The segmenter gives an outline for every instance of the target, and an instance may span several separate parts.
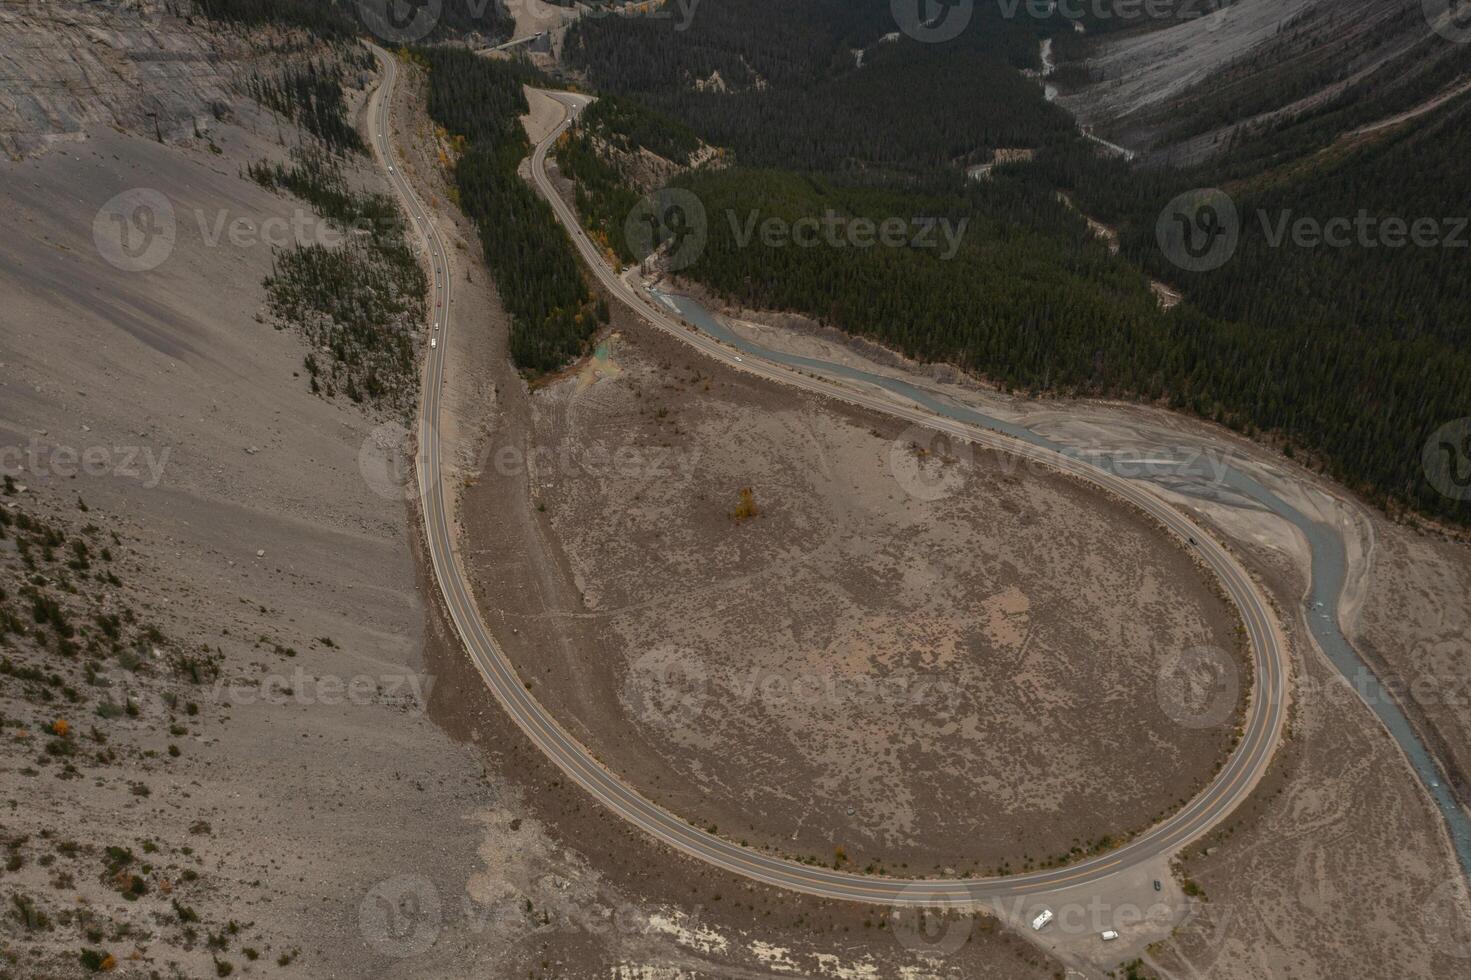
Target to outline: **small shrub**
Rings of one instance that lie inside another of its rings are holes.
[[[731,513],[731,517],[738,523],[761,515],[754,497],[754,490],[748,486],[739,490],[739,499],[736,509]]]
[[[115,958],[108,952],[85,948],[80,951],[79,959],[83,967],[91,972],[106,972],[115,968],[116,964]]]
[[[115,874],[133,863],[135,859],[134,854],[130,849],[116,846],[108,846],[105,850],[106,859],[109,872]]]
[[[32,899],[16,892],[12,897],[13,910],[12,915],[28,932],[47,931],[53,928],[51,921],[44,911],[38,908]]]

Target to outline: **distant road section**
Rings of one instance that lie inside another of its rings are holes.
[[[438,320],[440,344],[428,350],[416,463],[429,554],[450,618],[485,682],[529,739],[574,781],[619,816],[678,851],[722,869],[770,885],[828,898],[887,905],[956,906],[1038,893],[1108,877],[1134,865],[1176,851],[1217,824],[1245,798],[1269,765],[1285,719],[1285,644],[1276,623],[1243,567],[1195,524],[1149,492],[1083,463],[976,428],[768,363],[739,359],[734,351],[671,318],[607,267],[569,208],[551,186],[545,170],[547,151],[591,99],[570,93],[548,93],[567,107],[567,118],[536,147],[531,166],[537,185],[552,205],[587,264],[609,292],[659,328],[733,368],[944,431],[982,445],[1040,461],[1104,487],[1144,509],[1185,540],[1192,538],[1242,613],[1252,648],[1256,680],[1241,743],[1210,786],[1175,815],[1114,851],[1069,866],[1002,878],[939,880],[874,877],[809,866],[745,848],[698,829],[650,801],[595,760],[528,691],[482,621],[456,557],[447,490],[441,478],[438,427],[447,336],[452,324],[451,288],[443,243],[432,220],[396,163],[388,133],[389,106],[398,68],[393,57],[376,46],[384,77],[369,106],[369,139],[424,241],[432,269],[432,315]]]

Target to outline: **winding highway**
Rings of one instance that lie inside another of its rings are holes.
[[[451,280],[442,237],[394,156],[389,134],[389,114],[398,67],[393,56],[375,46],[384,76],[368,107],[370,141],[422,239],[432,268],[431,309],[439,342],[427,350],[416,463],[428,550],[448,614],[486,684],[529,739],[574,781],[622,818],[676,850],[711,865],[766,884],[827,898],[895,906],[963,906],[1101,881],[1126,869],[1170,855],[1212,829],[1246,798],[1270,763],[1286,718],[1286,643],[1268,604],[1238,561],[1193,521],[1147,489],[1081,461],[865,391],[746,357],[675,319],[608,267],[548,178],[544,165],[549,148],[590,100],[574,93],[548,93],[566,107],[566,119],[536,146],[532,161],[534,179],[601,285],[653,325],[733,369],[883,413],[1027,459],[1035,460],[1099,485],[1145,510],[1200,553],[1241,613],[1251,646],[1254,681],[1239,744],[1209,786],[1176,813],[1114,850],[1067,866],[999,878],[953,879],[904,879],[864,875],[806,865],[746,848],[703,831],[648,800],[597,760],[532,696],[484,624],[457,558],[449,492],[440,476],[439,418],[448,335],[452,323]]]

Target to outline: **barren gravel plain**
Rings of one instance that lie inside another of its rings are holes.
[[[1228,464],[1250,474],[1312,519],[1337,530],[1349,557],[1349,574],[1341,606],[1343,627],[1458,779],[1460,760],[1466,757],[1463,702],[1471,639],[1458,596],[1471,568],[1471,548],[1431,529],[1392,524],[1302,465],[1218,427],[1147,407],[1094,401],[1032,400],[1000,393],[943,365],[922,365],[798,318],[718,306],[743,335],[776,349],[817,357],[923,385],[935,395],[1029,427],[1078,452],[1113,452],[1228,541],[1275,603],[1291,641],[1294,670],[1292,721],[1268,776],[1238,813],[1183,855],[1176,872],[1195,894],[1169,940],[1143,951],[1144,965],[1160,977],[1220,977],[1386,975],[1459,976],[1471,950],[1471,902],[1443,821],[1400,750],[1361,695],[1362,684],[1343,677],[1317,647],[1307,630],[1310,548],[1297,528],[1216,481],[1212,474]],[[1197,457],[1201,477],[1180,482],[1149,459]],[[1065,936],[1055,948],[1089,951],[1085,937]]]
[[[1233,741],[1240,690],[1206,717],[1183,713],[1160,691],[1159,676],[1182,653],[1206,648],[1237,657],[1236,616],[1195,562],[1128,507],[1055,474],[954,446],[930,446],[923,433],[719,371],[637,326],[612,334],[596,358],[533,393],[528,430],[498,429],[475,486],[465,492],[467,547],[484,605],[532,688],[610,765],[674,811],[752,845],[844,867],[937,875],[1022,870],[1102,847],[1150,824],[1205,783]],[[508,547],[508,501],[520,496],[536,529],[525,550]]]

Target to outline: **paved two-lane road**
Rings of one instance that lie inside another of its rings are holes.
[[[1269,764],[1285,718],[1285,643],[1268,607],[1239,563],[1192,522],[1150,492],[1082,463],[990,432],[769,363],[738,359],[734,351],[668,317],[609,268],[545,176],[547,150],[588,99],[562,92],[553,95],[569,107],[568,119],[535,148],[532,172],[587,263],[606,288],[651,323],[734,368],[945,431],[983,445],[1041,461],[1101,485],[1148,511],[1182,538],[1192,537],[1241,611],[1251,642],[1256,681],[1241,742],[1210,786],[1176,814],[1112,852],[1066,867],[1002,878],[936,881],[881,878],[805,865],[745,848],[700,830],[648,800],[602,765],[530,694],[483,623],[457,560],[446,488],[441,479],[438,427],[447,337],[452,324],[450,281],[442,239],[395,160],[388,134],[388,113],[397,67],[392,57],[375,48],[384,69],[383,81],[369,108],[370,140],[424,240],[433,268],[432,298],[440,343],[428,351],[416,470],[421,491],[428,549],[448,613],[485,682],[533,743],[594,798],[637,827],[683,853],[730,872],[768,884],[829,898],[893,905],[961,905],[1044,892],[1107,878],[1126,868],[1171,854],[1217,824],[1245,798]]]

